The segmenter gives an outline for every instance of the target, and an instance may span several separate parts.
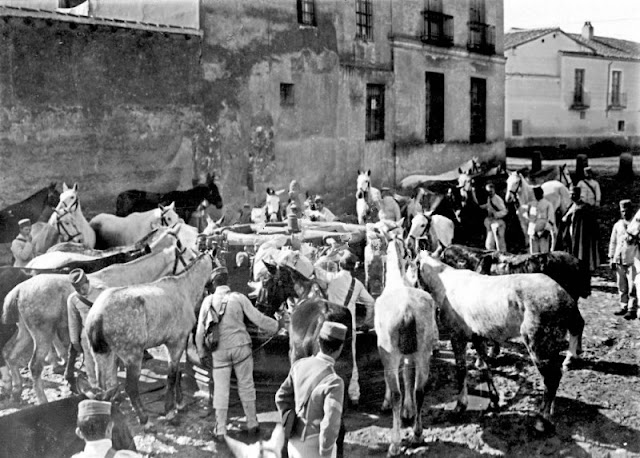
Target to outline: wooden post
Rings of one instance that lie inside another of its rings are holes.
[[[584,178],[584,168],[588,166],[588,156],[585,154],[578,154],[576,157],[576,178],[574,182],[576,183]]]
[[[531,172],[534,173],[540,171],[542,167],[542,153],[539,151],[534,151],[531,157],[532,161],[531,166]]]
[[[627,152],[620,155],[619,165],[618,178],[626,180],[632,179],[634,177],[633,162],[633,157],[632,153]]]

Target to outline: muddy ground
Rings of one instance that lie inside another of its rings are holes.
[[[440,357],[433,360],[428,392],[423,413],[425,432],[423,445],[405,450],[412,456],[474,457],[478,456],[621,457],[640,456],[640,320],[627,321],[612,314],[617,308],[617,291],[612,273],[604,264],[593,279],[593,295],[579,304],[585,320],[583,363],[578,369],[565,373],[559,389],[554,418],[557,429],[554,435],[541,437],[533,433],[531,416],[542,399],[541,379],[521,344],[514,342],[506,346],[494,365],[495,382],[501,395],[501,411],[494,413],[485,412],[488,401],[486,390],[472,364],[473,351],[468,352],[473,402],[469,411],[456,417],[452,411],[455,398],[454,374],[451,355],[445,341]],[[144,434],[127,400],[123,406],[140,452],[148,456],[167,457],[191,457],[230,456],[227,447],[212,441],[213,416],[207,408],[207,393],[198,390],[191,376],[184,377],[188,406],[179,416],[177,423],[171,424],[161,419],[162,401],[161,381],[164,373],[163,350],[153,350],[155,360],[145,363],[145,377],[140,386],[147,392],[142,398],[158,428],[157,434]],[[385,457],[392,416],[379,414],[384,388],[381,369],[372,350],[361,374],[362,399],[358,410],[350,410],[346,418],[346,448],[348,457]],[[258,358],[256,364],[256,380],[262,437],[268,438],[276,420],[273,396],[282,377],[282,364],[270,364]],[[604,242],[614,221],[618,198],[640,195],[640,182],[621,184],[614,177],[616,163],[599,166],[592,160],[591,165],[600,176],[604,196],[601,217]],[[242,410],[236,392],[232,390],[230,411],[231,435],[244,441]],[[51,399],[70,395],[61,377],[47,368],[45,372],[47,395]],[[8,401],[0,402],[1,415],[34,403],[33,392],[27,388],[20,404]]]

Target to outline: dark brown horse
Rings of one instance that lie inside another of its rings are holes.
[[[128,190],[121,193],[117,196],[116,207],[116,216],[123,217],[135,212],[143,212],[158,208],[158,204],[167,205],[175,201],[175,209],[179,216],[187,222],[192,213],[197,210],[198,206],[205,200],[219,209],[224,205],[220,194],[218,188],[215,183],[215,177],[212,173],[207,176],[206,184],[199,185],[187,191],[173,191],[166,193],[156,193],[139,190]]]
[[[342,458],[344,451],[344,441],[345,431],[344,420],[348,399],[347,389],[352,373],[353,365],[351,337],[352,333],[352,319],[350,311],[344,306],[332,303],[324,299],[313,297],[303,299],[296,304],[290,318],[289,333],[289,357],[291,364],[300,359],[315,355],[319,350],[318,336],[324,320],[342,323],[348,328],[347,335],[342,352],[335,366],[336,373],[345,381],[345,395],[343,405],[343,416],[340,433],[337,442],[337,456]],[[295,272],[287,267],[278,267],[274,272],[272,264],[269,269],[272,274],[273,282],[285,291],[294,291],[294,284],[305,281]],[[277,308],[272,298],[262,298],[273,304],[271,308]],[[268,292],[273,288],[268,286]]]
[[[28,218],[33,222],[40,221],[47,221],[51,214],[52,210],[59,202],[60,193],[56,189],[56,183],[52,183],[47,187],[43,188],[34,194],[19,203],[13,204],[0,211],[0,243],[9,243],[15,238],[19,230],[18,223],[21,219]]]

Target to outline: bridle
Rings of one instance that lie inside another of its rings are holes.
[[[186,252],[186,248],[183,247],[181,242],[177,235],[173,233],[170,234],[176,238],[176,244],[174,248],[174,252],[176,256],[173,267],[173,275],[177,275],[178,263],[182,264],[183,268],[187,270],[189,266],[183,257],[184,253]]]
[[[161,209],[160,220],[162,226],[170,226],[168,219],[166,218],[166,214],[171,210],[167,207],[163,207],[165,208]]]
[[[522,185],[522,182],[524,178],[520,175],[517,175],[518,181],[517,186],[509,191],[512,195],[515,202],[518,207],[520,204],[518,193]]]

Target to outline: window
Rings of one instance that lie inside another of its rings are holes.
[[[444,75],[439,73],[427,72],[425,80],[426,84],[426,89],[425,94],[426,98],[425,103],[425,140],[429,143],[440,143],[444,142]]]
[[[486,80],[477,78],[471,78],[470,101],[470,143],[481,143],[486,141]]]
[[[619,132],[623,132],[625,129],[625,121],[623,120],[619,120],[617,124],[617,129]]]
[[[315,4],[314,0],[297,0],[298,23],[304,25],[312,26],[316,26],[315,8]]]
[[[289,83],[280,83],[280,106],[293,106],[295,102],[294,95],[294,85]]]
[[[424,22],[422,40],[431,44],[442,46],[449,46],[453,45],[453,16],[443,14],[442,9],[442,0],[428,0],[427,5],[427,9],[423,12],[424,18]]]
[[[522,120],[512,120],[512,136],[522,136]]]
[[[483,23],[485,22],[485,0],[470,0],[469,20],[470,22]]]
[[[580,111],[580,119],[582,120],[586,119],[586,112],[584,111]]]
[[[584,89],[585,69],[575,69],[574,80],[574,86],[573,103],[576,105],[584,105],[585,101],[584,93]]]
[[[367,93],[366,102],[366,140],[384,140],[384,131],[385,111],[384,107],[385,91],[385,86],[378,84],[368,84],[366,89]]]
[[[610,105],[614,107],[622,107],[622,101],[620,89],[621,89],[621,79],[622,71],[612,71],[611,78],[611,96]]]
[[[356,0],[356,37],[363,39],[370,40],[373,38],[372,27],[372,0]]]

